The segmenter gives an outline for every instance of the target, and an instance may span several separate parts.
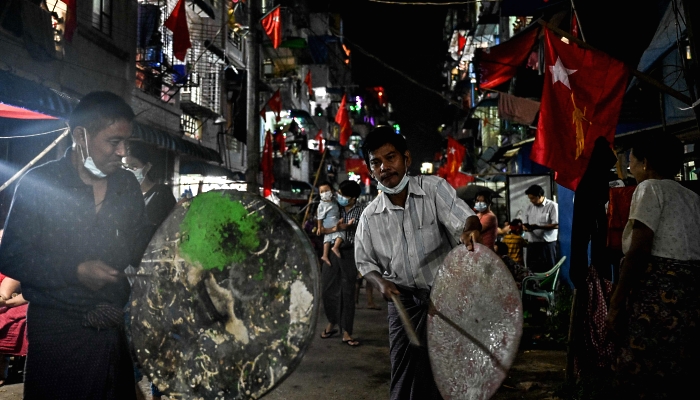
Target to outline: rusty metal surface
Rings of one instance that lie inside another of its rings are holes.
[[[145,375],[172,399],[230,399],[259,398],[276,386],[294,370],[311,341],[315,327],[319,296],[318,260],[305,233],[275,205],[254,194],[234,191],[215,191],[204,193],[176,207],[154,236],[136,273],[130,309],[131,317],[130,333],[132,346]]]
[[[468,251],[465,246],[459,246],[451,251],[438,273],[430,296],[437,313],[428,319],[428,347],[435,380],[444,399],[488,399],[497,391],[516,355],[523,327],[522,305],[519,292],[512,276],[498,256],[483,245],[477,244],[474,252]]]

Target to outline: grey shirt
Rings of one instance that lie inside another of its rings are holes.
[[[368,205],[360,218],[355,237],[355,257],[358,270],[363,276],[372,271],[377,271],[386,279],[400,286],[430,290],[438,270],[447,254],[459,242],[467,217],[475,215],[465,202],[456,196],[456,191],[444,179],[433,176],[409,177],[408,192],[405,208],[393,205],[386,194],[381,194]]]

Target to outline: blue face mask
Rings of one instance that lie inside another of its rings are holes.
[[[337,194],[336,197],[338,204],[343,207],[347,206],[349,203],[349,198],[346,197],[340,194]]]
[[[482,212],[487,210],[488,206],[485,202],[476,202],[474,208],[477,212]]]

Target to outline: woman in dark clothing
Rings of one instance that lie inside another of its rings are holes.
[[[614,369],[621,398],[685,398],[695,390],[694,384],[700,370],[698,362],[700,355],[700,287],[700,249],[697,245],[697,228],[700,224],[700,197],[674,180],[682,165],[684,148],[676,136],[659,134],[645,138],[634,145],[630,154],[630,170],[638,183],[633,195],[628,222],[623,234],[622,246],[625,256],[618,281],[611,299],[606,321],[611,335],[619,340],[620,349]]]

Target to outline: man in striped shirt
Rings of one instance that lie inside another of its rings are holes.
[[[480,242],[481,225],[477,216],[456,194],[455,190],[443,179],[433,176],[408,177],[407,170],[411,163],[411,157],[404,138],[389,127],[378,127],[367,135],[362,148],[366,162],[382,193],[369,204],[360,218],[355,237],[355,257],[359,272],[389,300],[392,295],[397,295],[409,314],[421,341],[425,344],[428,302],[431,289],[438,269],[448,253],[460,240],[465,243]],[[388,308],[389,315],[390,353],[392,368],[390,392],[391,399],[441,399],[433,378],[426,347],[411,347],[394,303],[389,301]]]

